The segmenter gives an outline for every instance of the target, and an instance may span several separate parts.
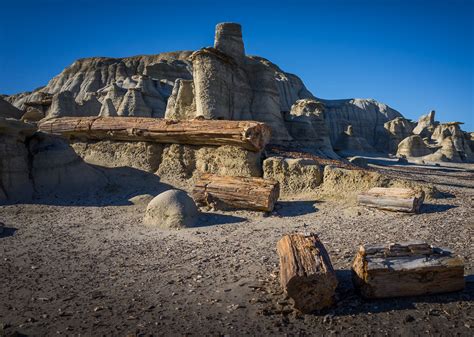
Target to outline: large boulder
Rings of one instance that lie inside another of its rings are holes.
[[[199,211],[191,197],[186,192],[179,190],[169,190],[160,194],[151,200],[147,207],[143,222],[146,226],[157,227],[163,229],[177,229],[191,227],[197,224],[198,222]]]

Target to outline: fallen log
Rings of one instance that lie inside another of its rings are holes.
[[[397,297],[439,293],[458,291],[464,289],[464,270],[463,261],[449,251],[433,247],[425,243],[419,242],[379,245],[366,245],[360,247],[352,266],[353,281],[354,285],[360,292],[363,297],[371,299],[378,298]]]
[[[413,213],[418,213],[424,200],[424,191],[419,192],[409,188],[389,188],[375,187],[364,193],[360,193],[358,196],[358,203],[361,205],[386,210]]]
[[[280,283],[284,291],[294,302],[294,307],[304,313],[308,313],[331,306],[334,302],[334,295],[338,282],[328,254],[324,246],[316,234],[312,233],[308,235],[298,234],[289,234],[284,236],[277,244],[277,249],[280,259]]]
[[[197,145],[233,145],[257,152],[262,150],[270,140],[271,134],[270,128],[266,124],[253,121],[207,120],[168,120],[156,118],[132,117],[63,117],[43,121],[39,123],[39,129],[44,132],[62,135],[71,138],[83,138],[93,140],[148,141],[162,143],[171,143]]]
[[[193,198],[198,206],[207,206],[216,209],[223,209],[227,208],[256,210],[269,212],[273,210],[274,206],[279,196],[279,185],[276,181],[253,177],[244,177],[222,176],[207,174],[202,174],[196,182],[192,192]]]

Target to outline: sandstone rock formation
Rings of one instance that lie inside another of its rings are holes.
[[[433,153],[434,149],[430,148],[426,142],[418,135],[413,135],[406,138],[399,143],[397,152],[397,156],[406,157],[419,157],[427,155]]]
[[[303,99],[295,102],[291,108],[290,113],[285,114],[285,122],[290,134],[293,138],[296,141],[305,147],[315,149],[323,155],[333,158],[337,158],[337,155],[334,153],[330,138],[330,133],[324,117],[324,104],[314,99]]]
[[[30,110],[28,119],[37,121],[41,117],[76,116],[140,116],[163,117],[175,119],[209,118],[220,119],[250,119],[268,123],[272,128],[273,142],[284,145],[302,142],[304,146],[329,156],[334,156],[328,141],[334,144],[348,125],[353,125],[356,134],[378,150],[385,150],[377,141],[383,130],[383,123],[402,115],[387,106],[372,100],[355,99],[347,100],[317,100],[324,104],[324,114],[311,108],[311,103],[306,103],[306,112],[292,112],[292,107],[299,99],[315,99],[297,76],[284,72],[277,66],[264,58],[245,55],[241,26],[234,23],[223,23],[216,26],[214,46],[193,52],[185,51],[121,58],[111,58],[99,57],[79,59],[50,81],[47,85],[32,92],[8,96],[4,98],[23,111]],[[303,103],[298,103],[295,109],[301,109]]]
[[[0,97],[0,117],[7,118],[12,118],[19,119],[22,117],[23,113],[22,111],[11,104],[7,101],[2,98],[4,97]]]
[[[426,115],[422,115],[413,131],[414,134],[419,135],[424,138],[425,137],[429,137],[432,133],[436,125],[435,118],[435,112],[433,109],[432,111]]]
[[[179,190],[170,190],[163,192],[151,200],[147,207],[143,222],[146,226],[157,227],[163,229],[177,229],[191,227],[198,223],[199,210],[197,208],[193,200],[186,192]]]
[[[398,144],[404,139],[412,135],[414,127],[413,123],[406,119],[402,117],[398,117],[386,123],[385,122],[384,127],[387,131],[388,135],[387,142],[387,149],[389,153],[396,153],[398,148]]]
[[[33,125],[11,119],[7,119],[0,117],[0,204],[7,202],[14,202],[24,200],[28,200],[32,198],[34,190],[29,174],[29,157],[27,139],[35,133],[36,129]]]
[[[37,132],[34,125],[10,119],[0,118],[0,203],[25,202],[29,201],[34,197],[44,196],[49,197],[76,196],[88,194],[93,190],[101,189],[106,185],[107,181],[100,172],[84,163],[81,158],[77,156],[72,148],[63,139]]]
[[[314,189],[322,183],[323,170],[321,166],[312,159],[297,159],[278,157],[270,157],[263,161],[263,178],[274,180],[279,182],[281,195],[291,195],[303,193],[314,192]]]
[[[318,187],[317,191],[323,198],[336,199],[342,199],[355,203],[357,199],[357,195],[362,191],[366,191],[374,187],[397,187],[410,188],[418,192],[423,192],[427,200],[431,199],[436,197],[438,193],[437,189],[433,185],[427,184],[423,184],[412,181],[399,179],[387,176],[375,171],[362,170],[358,169],[353,170],[345,169],[328,165],[324,167],[323,179],[323,183]]]
[[[334,150],[344,155],[363,154],[369,154],[377,152],[369,143],[366,138],[359,136],[354,134],[354,130],[352,125],[348,125],[346,130],[340,134],[334,146]]]
[[[233,176],[254,177],[262,176],[261,153],[249,151],[233,146],[196,146],[173,144],[161,144],[146,142],[102,141],[91,141],[87,142],[76,140],[70,144],[76,153],[87,163],[105,167],[132,167],[144,171],[158,174],[163,181],[173,182],[173,184],[184,185],[187,180],[204,173]]]
[[[397,111],[384,104],[371,99],[322,100],[319,100],[325,105],[325,116],[330,132],[331,141],[333,145],[337,143],[341,134],[351,125],[355,136],[363,138],[367,144],[379,151],[386,151],[386,143],[384,140],[386,137],[386,132],[384,126],[385,123],[398,117],[403,116]]]

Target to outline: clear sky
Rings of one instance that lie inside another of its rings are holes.
[[[316,96],[329,99],[346,98],[374,98],[391,106],[413,120],[435,108],[438,120],[445,121],[463,121],[465,130],[474,131],[474,0],[400,0],[264,1],[205,1],[143,1],[137,0],[93,1],[81,0],[10,1],[0,0],[0,93],[9,94],[30,90],[46,84],[48,80],[78,58],[93,56],[107,56],[118,57],[178,50],[193,50],[212,45],[215,24],[224,21],[240,22],[243,26],[244,41],[247,53],[266,57],[286,71],[299,75],[310,91]]]

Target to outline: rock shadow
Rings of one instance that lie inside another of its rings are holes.
[[[153,173],[144,171],[130,167],[121,167],[113,168],[91,165],[105,177],[107,183],[103,187],[84,186],[84,189],[88,188],[88,192],[83,192],[63,190],[44,196],[36,197],[29,201],[23,202],[27,204],[37,204],[61,206],[119,206],[132,205],[129,199],[135,196],[147,194],[155,196],[169,189],[176,189],[171,185],[160,182],[160,177]]]
[[[316,201],[278,201],[276,207],[276,213],[281,216],[288,217],[293,217],[317,212],[319,210],[315,207]]]
[[[13,236],[17,230],[17,229],[12,227],[8,227],[4,226],[6,227],[0,227],[0,239],[3,238]]]
[[[393,310],[400,311],[398,310],[416,309],[416,303],[436,303],[441,304],[464,301],[471,301],[474,297],[474,275],[465,276],[466,284],[465,289],[461,291],[449,293],[415,296],[378,299],[368,300],[361,297],[352,284],[352,274],[351,270],[336,270],[336,274],[339,281],[339,284],[336,290],[336,295],[338,299],[336,308],[327,309],[319,314],[334,316],[342,316],[362,314],[388,312]],[[429,315],[435,316],[439,314],[437,309],[431,309]]]
[[[221,225],[229,224],[233,224],[247,221],[247,219],[242,217],[231,215],[215,213],[207,213],[203,213],[200,215],[198,224],[192,228],[207,227]]]
[[[458,207],[458,206],[446,204],[423,204],[421,207],[420,212],[428,214],[445,212],[445,211]]]

